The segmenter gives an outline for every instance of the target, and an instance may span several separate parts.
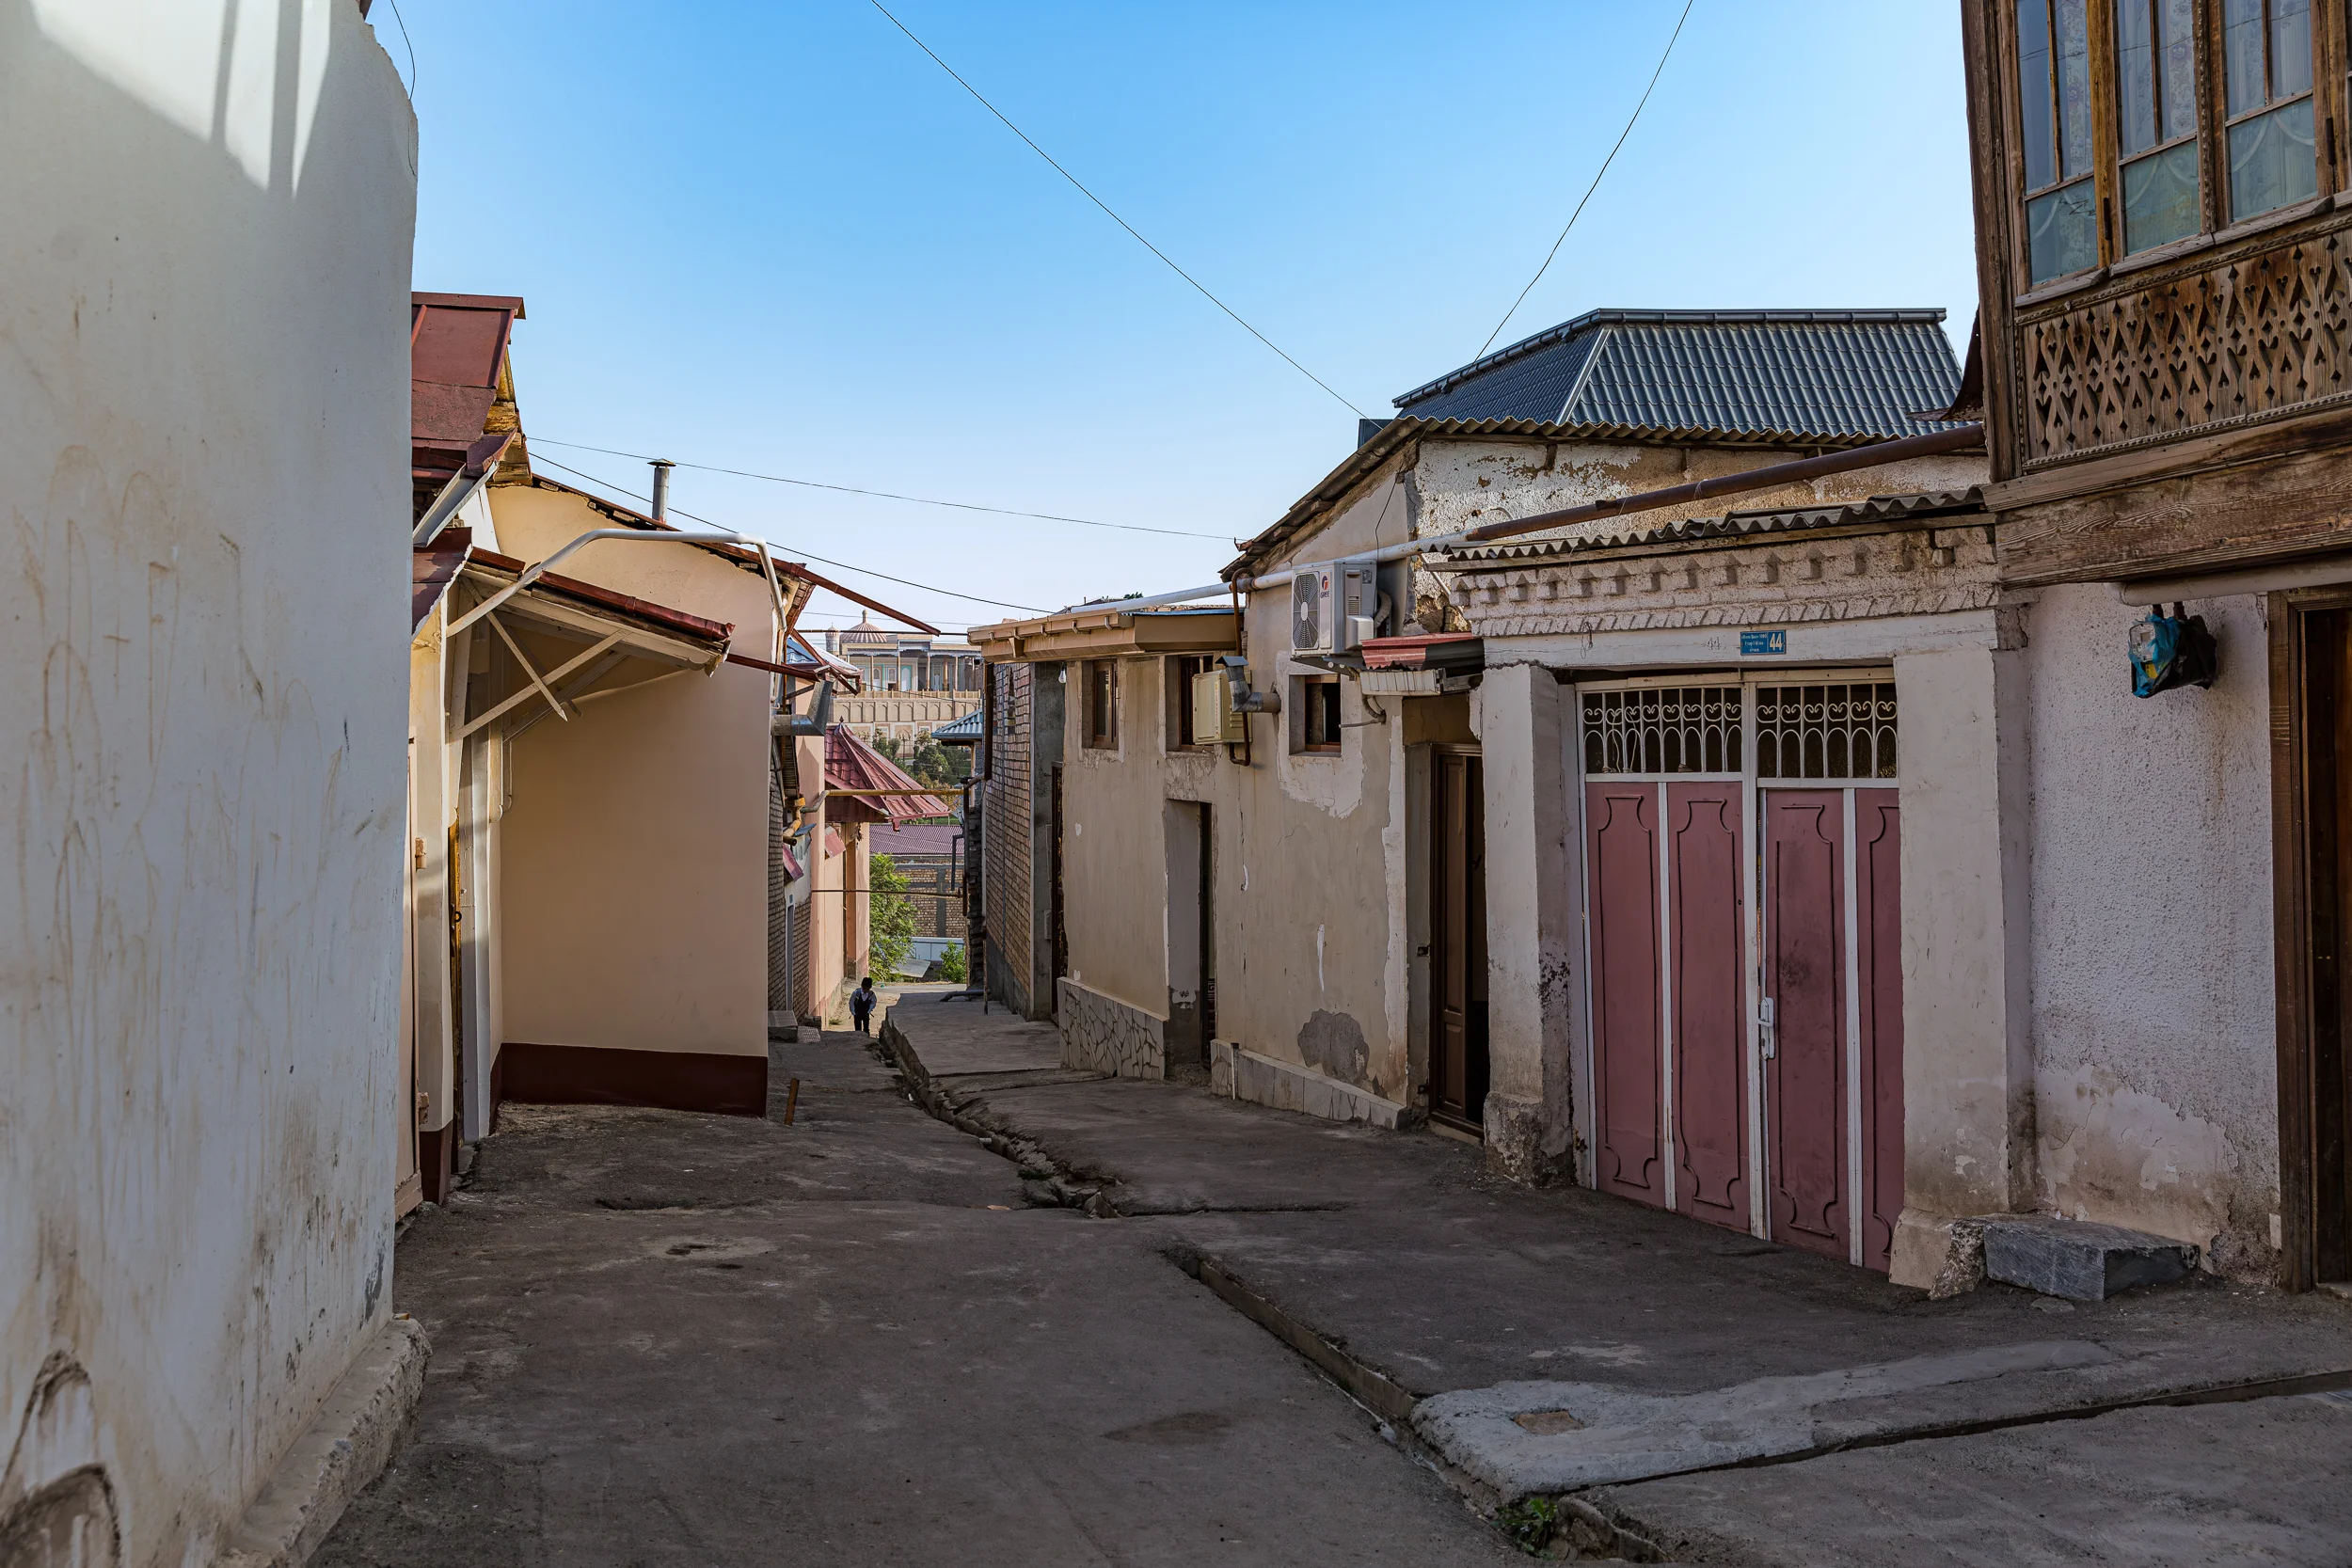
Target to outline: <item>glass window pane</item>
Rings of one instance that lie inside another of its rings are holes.
[[[2197,125],[2194,45],[2194,0],[2157,0],[2159,96],[2162,108],[2162,138],[2168,140],[2195,133]]]
[[[2033,284],[2091,268],[2097,261],[2092,182],[2085,179],[2034,198],[2027,203],[2028,257]]]
[[[2263,0],[2223,0],[2226,113],[2233,117],[2256,109],[2267,101],[2263,28]]]
[[[2055,0],[2054,10],[2058,44],[2058,106],[2060,119],[2062,172],[2067,178],[2089,172],[2091,163],[2090,92],[2086,0]]]
[[[2017,0],[2019,44],[2019,86],[2026,186],[2028,191],[2042,189],[2056,179],[2048,0]]]
[[[2247,218],[2314,196],[2317,189],[2312,100],[2307,98],[2228,128],[2229,193],[2232,221]]]
[[[2287,98],[2311,90],[2312,84],[2312,31],[2310,0],[2270,0],[2271,26],[2270,95],[2273,100]]]
[[[2123,165],[2122,173],[2125,251],[2134,253],[2199,232],[2201,221],[2196,142],[2188,141]]]
[[[2158,75],[2150,0],[2115,0],[2121,148],[2125,156],[2140,152],[2160,141],[2157,107]]]

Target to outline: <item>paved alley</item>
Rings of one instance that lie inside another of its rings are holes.
[[[435,1347],[414,1441],[347,1513],[314,1561],[334,1568],[544,1564],[1479,1564],[1516,1556],[1437,1476],[1380,1438],[1377,1420],[1171,1263],[1153,1232],[1027,1203],[1016,1166],[914,1106],[858,1036],[832,1034],[773,1051],[772,1099],[765,1120],[627,1109],[510,1106],[465,1184],[400,1242],[395,1307],[424,1321]],[[793,1124],[782,1121],[790,1078],[802,1084]]]

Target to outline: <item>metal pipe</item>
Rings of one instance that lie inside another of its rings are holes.
[[[1981,423],[1972,422],[1945,430],[1749,469],[1675,486],[1433,536],[1411,539],[1371,552],[1371,560],[1385,562],[1464,543],[1479,543],[1710,498],[1744,494],[1916,457],[1935,455],[1982,445],[1985,432]],[[1242,574],[1225,582],[1153,595],[1077,606],[1065,613],[1147,610],[1286,585],[1301,571],[1334,562],[1317,562],[1256,576]]]
[[[501,590],[447,626],[444,635],[455,635],[546,575],[555,564],[586,546],[603,540],[697,544],[735,544],[757,550],[772,597],[778,626],[787,619],[787,609],[771,558],[770,542],[760,537],[736,532],[693,532],[671,530],[653,531],[628,528],[596,529],[580,535],[543,559],[524,568],[514,583]]]
[[[653,472],[651,485],[650,517],[657,523],[666,522],[668,495],[671,474],[675,465],[670,459],[649,460]]]

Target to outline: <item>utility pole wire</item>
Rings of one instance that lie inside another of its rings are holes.
[[[1015,517],[1055,521],[1094,527],[1180,537],[1225,540],[1225,535],[1115,523],[917,497],[681,461],[675,467],[678,467],[810,488]],[[652,462],[650,455],[557,440],[544,436],[532,436],[532,445],[550,445]]]
[[[1688,0],[1647,87],[1626,125],[1534,277],[1525,286],[1471,361],[1482,358],[1546,272],[1632,130],[1655,88],[1696,0]]]
[[[1085,197],[1205,298],[1269,349],[1360,419],[1364,412],[1310,371],[1240,316],[1130,225],[1010,120],[877,0],[870,0],[874,8],[983,106]]]
[[[1014,604],[939,588],[823,557],[771,539],[778,548],[845,570],[931,593],[968,601],[1039,614],[1051,613],[1040,608]],[[539,460],[606,489],[640,501],[648,499],[644,495],[548,457]],[[725,526],[674,506],[669,509],[671,514],[717,529]]]

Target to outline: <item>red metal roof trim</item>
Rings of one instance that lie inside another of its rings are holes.
[[[602,610],[627,614],[695,641],[722,646],[731,639],[734,628],[732,623],[722,623],[553,573],[539,576],[532,585],[532,591],[547,591]],[[521,561],[486,550],[473,551],[471,562],[518,576],[526,567]]]
[[[1470,632],[1411,635],[1366,640],[1359,645],[1366,668],[1415,670],[1436,666],[1450,667],[1458,663],[1475,667],[1483,654],[1480,637]]]
[[[471,550],[471,530],[453,528],[443,530],[431,545],[412,551],[412,636],[433,611],[466,562]]]
[[[825,782],[828,789],[921,790],[927,788],[853,734],[846,725],[837,723],[828,727],[825,745]],[[948,793],[846,796],[826,801],[826,814],[830,820],[900,823],[950,814],[956,809]]]

